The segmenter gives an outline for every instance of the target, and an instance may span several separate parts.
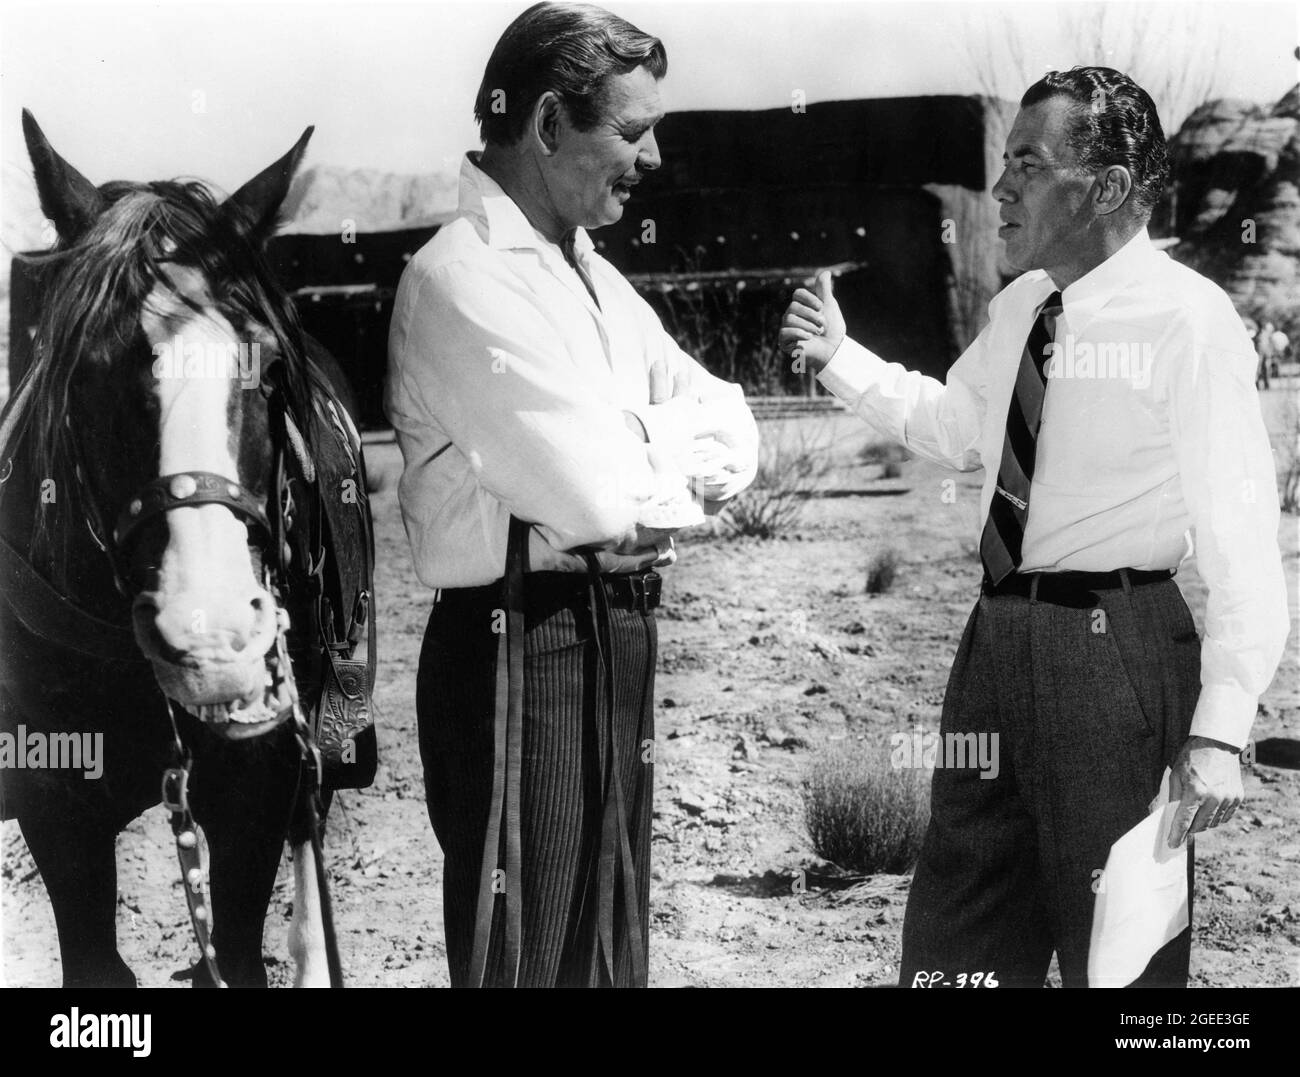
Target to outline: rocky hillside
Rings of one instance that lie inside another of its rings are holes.
[[[1242,313],[1300,330],[1300,85],[1270,108],[1239,100],[1225,99],[1208,102],[1193,112],[1173,141],[1177,230],[1182,241],[1171,253],[1223,284]]]
[[[349,220],[357,232],[385,231],[430,226],[443,223],[453,215],[457,204],[458,177],[454,172],[411,175],[327,165],[315,165],[301,172],[294,181],[282,211],[288,232],[324,234],[341,231]]]

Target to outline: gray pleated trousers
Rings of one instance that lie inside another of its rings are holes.
[[[911,889],[905,918],[900,984],[913,987],[918,973],[993,973],[1002,986],[1042,986],[1054,950],[1065,986],[1085,986],[1095,883],[1113,842],[1145,817],[1166,766],[1172,762],[1188,734],[1199,691],[1200,644],[1188,609],[1173,579],[1138,587],[1100,591],[1096,607],[1073,608],[1015,596],[981,596],[966,626],[950,676],[941,717],[941,733],[997,734],[999,773],[990,780],[973,767],[934,770],[931,819]],[[1137,985],[1187,985],[1191,928],[1157,952]]]

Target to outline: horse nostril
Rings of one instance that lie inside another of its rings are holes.
[[[277,610],[274,597],[261,587],[235,585],[171,594],[144,592],[134,601],[133,616],[139,637],[148,641],[148,648],[165,656],[190,656],[200,661],[236,661],[242,663],[266,653],[276,634]]]
[[[254,630],[256,632],[273,629],[277,622],[277,609],[275,601],[269,593],[264,590],[259,590],[250,598],[250,605],[252,610]]]

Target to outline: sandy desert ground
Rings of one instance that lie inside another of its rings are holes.
[[[763,424],[766,442],[803,437],[823,446],[835,461],[792,532],[769,541],[694,534],[680,544],[680,561],[668,574],[660,623],[650,979],[655,986],[869,986],[895,982],[907,876],[879,876],[851,889],[821,888],[818,862],[803,827],[800,786],[817,751],[856,738],[887,744],[889,733],[936,726],[948,668],[977,587],[974,524],[981,474],[953,475],[913,460],[893,479],[857,457],[872,435],[848,415]],[[341,793],[331,818],[328,851],[344,963],[351,986],[441,986],[447,983],[441,924],[441,857],[425,813],[414,723],[413,681],[430,598],[413,576],[395,499],[396,447],[372,446],[370,468],[388,482],[373,498],[379,541],[381,769],[371,790]],[[1197,929],[1191,974],[1196,985],[1300,985],[1300,770],[1255,764],[1247,774],[1248,802],[1227,827],[1198,841]],[[195,954],[164,812],[156,807],[120,838],[119,940],[143,985],[167,986]],[[58,985],[60,974],[52,913],[15,823],[3,825],[3,977],[11,985]],[[1294,633],[1284,663],[1260,708],[1255,736],[1300,741],[1300,668]],[[286,947],[291,876],[285,864],[268,917],[264,946],[274,985],[292,980]],[[890,545],[903,557],[897,581],[886,595],[863,593],[868,558]],[[1294,620],[1297,573],[1297,518],[1286,516],[1281,533]],[[1192,562],[1177,575],[1199,622],[1205,594]],[[1267,392],[1264,406],[1281,445],[1286,392]],[[946,478],[957,480],[954,504],[940,496]],[[809,885],[801,894],[791,885],[802,870]]]

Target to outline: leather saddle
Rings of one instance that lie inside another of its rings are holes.
[[[314,363],[310,416],[299,426],[288,408],[280,412],[285,426],[275,439],[279,453],[277,479],[278,519],[289,561],[283,599],[291,612],[290,653],[294,656],[303,706],[322,757],[325,788],[365,788],[373,782],[377,767],[377,743],[372,699],[377,658],[374,607],[374,537],[360,437],[344,405]]]

